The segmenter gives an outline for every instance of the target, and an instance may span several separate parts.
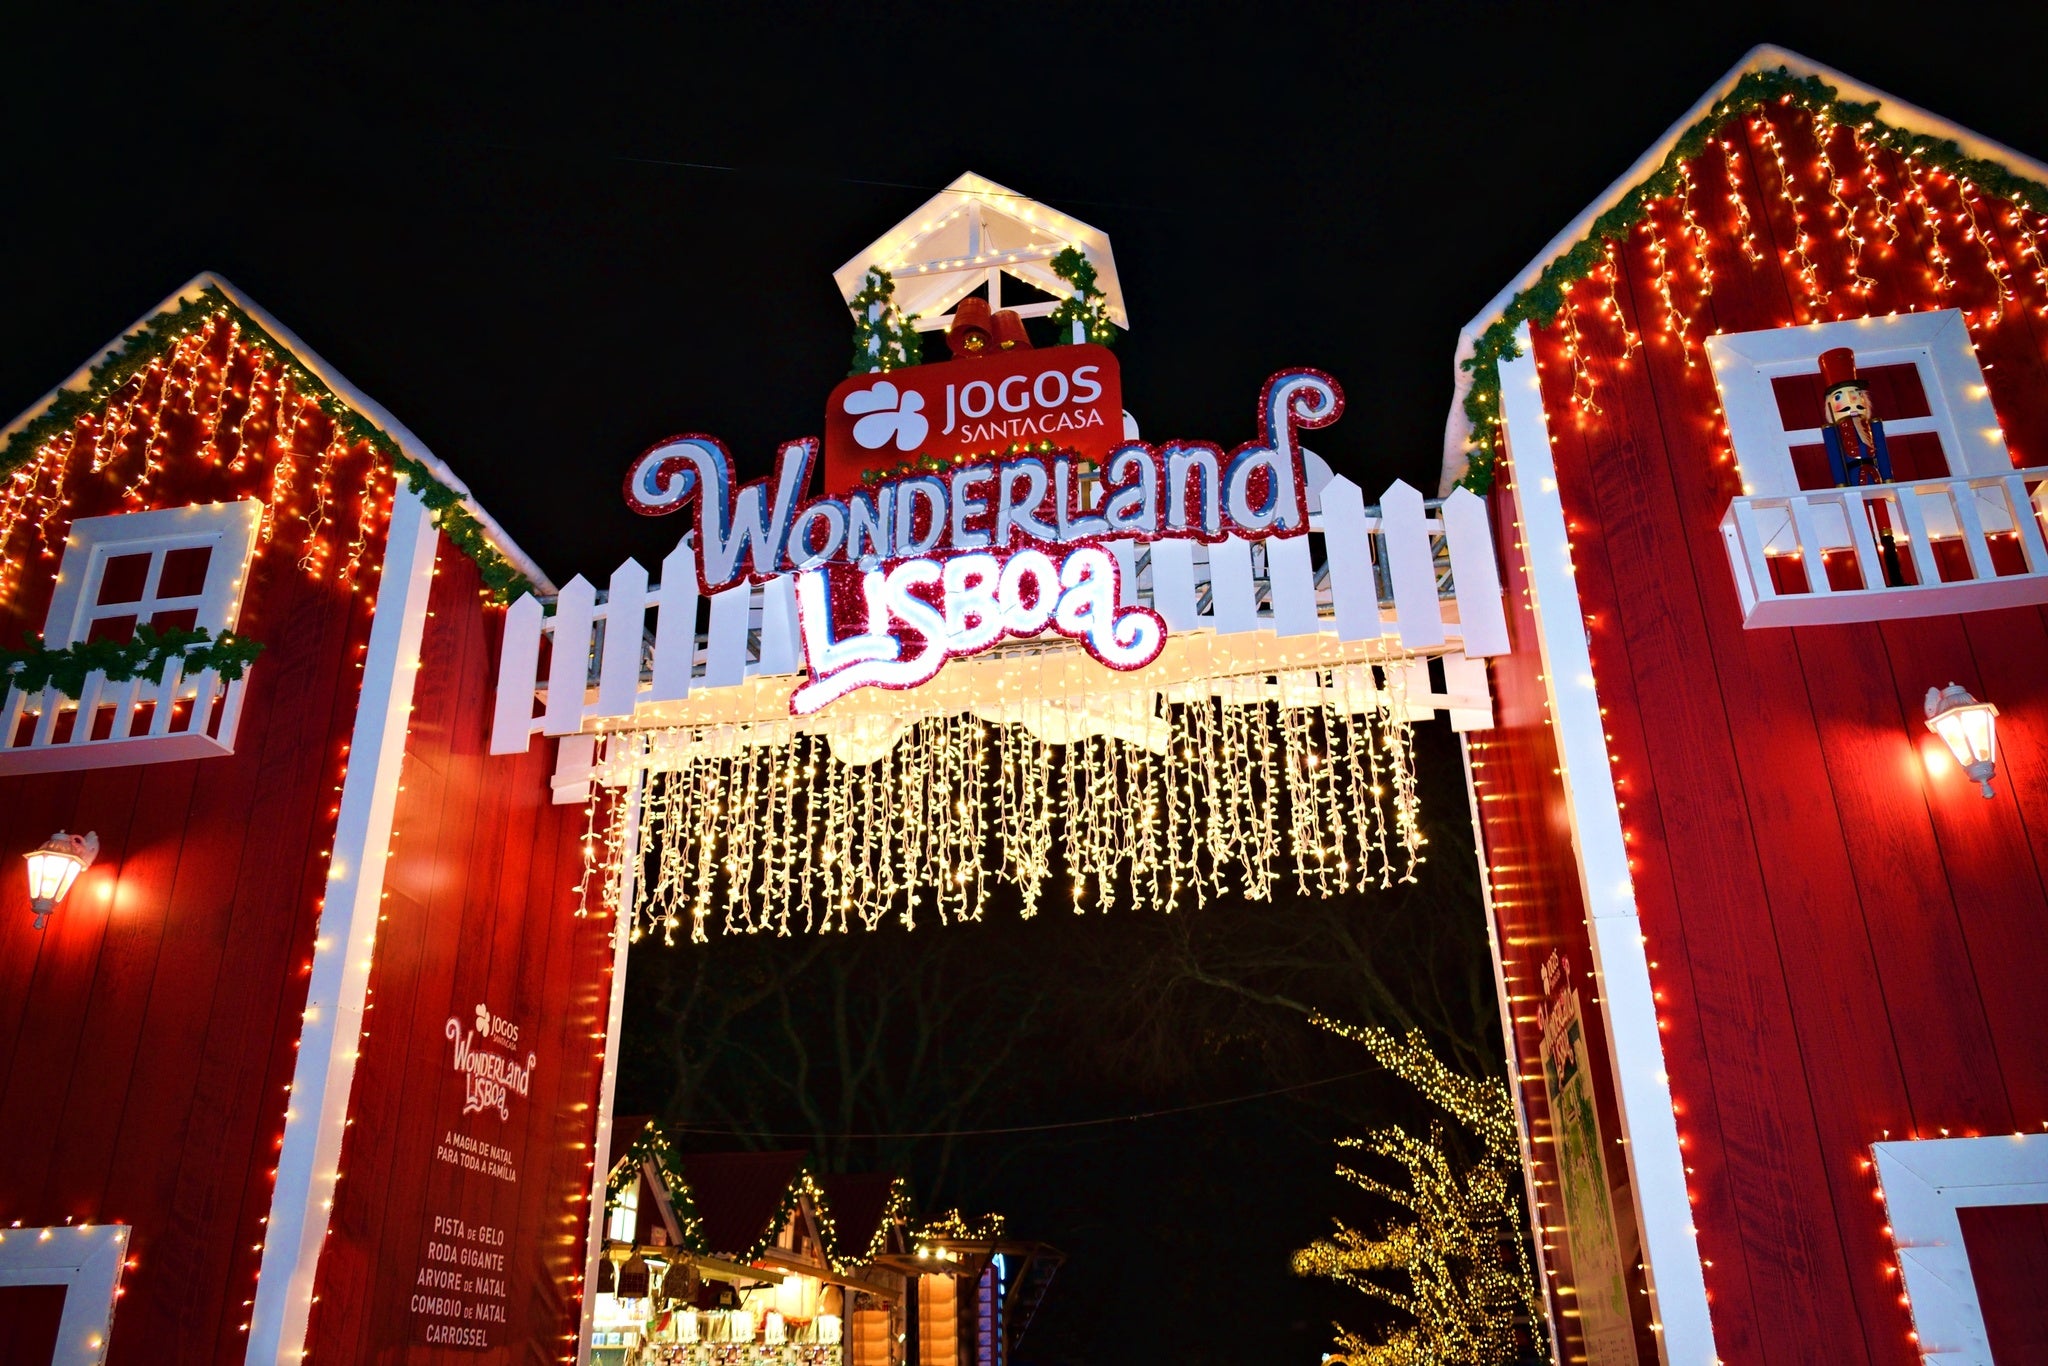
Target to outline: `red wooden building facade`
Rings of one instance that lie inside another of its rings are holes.
[[[1513,653],[1492,661],[1499,727],[1467,738],[1472,786],[1560,1360],[1892,1363],[2043,1360],[2040,1293],[2048,1284],[2048,1025],[2039,990],[2048,969],[2048,312],[2048,168],[1780,50],[1758,49],[1467,329],[1445,477],[1487,485],[1509,593]],[[1836,488],[1824,447],[1820,353],[1850,347],[1891,441],[1890,481],[1855,497]],[[1985,799],[1925,723],[1927,691],[1954,683],[1997,707],[1995,796]]]
[[[18,871],[0,884],[0,1358],[71,1362],[516,1361],[573,1359],[613,961],[608,922],[578,916],[585,812],[551,804],[545,756],[488,757],[489,682],[501,621],[490,590],[540,578],[419,441],[227,283],[203,275],[0,436],[9,475],[0,496],[0,645],[43,635],[51,682],[9,689],[0,744],[0,820],[20,856],[55,831],[97,834],[98,855],[38,929]],[[149,678],[108,654],[143,628],[224,630],[263,646],[241,677],[181,652]]]

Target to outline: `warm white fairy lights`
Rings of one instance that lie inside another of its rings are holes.
[[[1235,891],[1253,900],[1270,899],[1287,876],[1299,893],[1325,896],[1412,879],[1424,856],[1414,761],[1400,686],[1365,665],[1199,682],[1142,698],[1135,714],[1108,734],[1072,734],[1058,713],[1101,703],[1047,701],[1000,718],[965,714],[880,724],[898,737],[877,755],[788,721],[612,734],[599,773],[626,782],[645,772],[633,937],[706,939],[711,931],[784,934],[873,929],[890,919],[914,928],[921,913],[942,923],[979,919],[998,888],[1016,888],[1028,917],[1041,908],[1049,883],[1061,876],[1072,910],[1173,906]],[[614,815],[625,805],[599,789],[586,839],[586,885],[616,889],[626,833]]]
[[[1699,302],[1702,306],[1712,296],[1714,276],[1710,255],[1711,238],[1697,215],[1695,202],[1696,184],[1690,163],[1680,159],[1678,165],[1683,187],[1678,197],[1686,238],[1690,246],[1699,278],[1700,289]]]
[[[1991,215],[1987,212],[1981,221],[1972,200],[1977,188],[1969,179],[1959,179],[1956,183],[1958,198],[1965,223],[1964,238],[1978,245],[1984,256],[1986,268],[1994,284],[1994,305],[1987,321],[1994,325],[2002,322],[2013,294],[2000,248],[1990,226]]]
[[[1602,245],[1607,264],[1606,276],[1607,296],[1604,306],[1622,331],[1622,353],[1617,362],[1618,366],[1625,368],[1642,344],[1641,334],[1629,325],[1619,297],[1619,287],[1622,276],[1622,268],[1618,253],[1619,243],[1613,239],[1609,239]]]
[[[1929,235],[1928,256],[1935,264],[1935,287],[1940,297],[1945,299],[1954,287],[1950,258],[1944,245],[1940,227],[1940,214],[1929,198],[1922,168],[1911,156],[1903,158],[1905,170],[1904,200],[1918,208]]]
[[[1813,122],[1818,164],[1834,210],[1841,216],[1842,224],[1837,234],[1846,242],[1847,262],[1851,280],[1851,292],[1868,295],[1877,282],[1863,272],[1862,264],[1867,242],[1857,226],[1855,209],[1844,197],[1845,179],[1833,161],[1830,148],[1839,127],[1822,111],[1816,111]],[[1874,170],[1867,177],[1874,177]]]
[[[1695,344],[1692,334],[1692,318],[1681,309],[1674,296],[1669,260],[1669,248],[1660,225],[1652,218],[1645,217],[1642,225],[1649,238],[1649,247],[1655,288],[1663,307],[1665,333],[1680,342],[1686,366],[1690,369],[1696,365]]]
[[[1766,117],[1759,117],[1752,123],[1757,135],[1771,155],[1777,171],[1779,193],[1793,222],[1792,249],[1781,253],[1789,264],[1796,262],[1795,272],[1815,310],[1824,309],[1832,294],[1819,278],[1818,269],[1808,250],[1812,242],[1806,226],[1804,199],[1795,186],[1782,143],[1772,122]]]
[[[1728,198],[1736,217],[1736,238],[1745,258],[1754,266],[1764,259],[1756,240],[1753,217],[1741,188],[1740,160],[1731,140],[1724,136],[1717,140],[1723,152],[1724,164],[1729,187]]]

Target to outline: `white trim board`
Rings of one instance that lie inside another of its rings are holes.
[[[636,772],[623,799],[628,803],[621,838],[633,854],[620,860],[616,918],[612,930],[614,951],[593,1154],[576,1360],[577,1366],[590,1366],[599,1270],[605,1239],[607,1189],[612,1168],[608,1160],[613,1133],[616,1083],[637,874],[640,866],[640,809],[646,774]],[[673,1234],[680,1238],[672,1214],[664,1213]]]
[[[1615,1085],[1660,1352],[1664,1363],[1709,1366],[1718,1361],[1643,940],[1591,663],[1529,328],[1519,329],[1520,357],[1500,366],[1503,426],[1514,474],[1512,490],[1521,531],[1553,725],[1603,1013],[1612,1048]]]
[[[1965,1207],[2048,1204],[2048,1134],[1878,1142],[1871,1146],[1923,1361],[1941,1366],[1992,1366],[1993,1362],[1979,1296],[1964,1241],[1958,1210]]]
[[[250,1366],[295,1364],[302,1359],[317,1264],[327,1234],[346,1122],[414,687],[440,535],[423,502],[401,475],[392,509],[385,559],[366,655],[325,892],[282,1145],[264,1241],[245,1360]]]
[[[0,1286],[63,1285],[66,1292],[51,1366],[98,1366],[106,1357],[121,1274],[125,1264],[131,1227],[121,1224],[0,1229]]]

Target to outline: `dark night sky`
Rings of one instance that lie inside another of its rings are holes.
[[[1670,32],[1643,30],[1642,13],[1554,6],[1186,6],[873,4],[824,13],[759,5],[597,9],[570,19],[531,5],[260,13],[52,7],[38,33],[13,16],[0,136],[14,190],[0,233],[13,284],[0,368],[0,410],[18,412],[176,285],[207,267],[239,284],[421,435],[555,578],[607,572],[626,550],[652,564],[678,528],[632,517],[616,495],[622,465],[648,442],[681,429],[716,431],[757,468],[779,441],[818,430],[825,392],[842,373],[849,329],[828,272],[962,170],[973,168],[1110,232],[1136,327],[1121,346],[1127,403],[1149,435],[1244,439],[1260,380],[1282,364],[1316,363],[1346,383],[1352,406],[1317,447],[1370,487],[1395,474],[1434,480],[1457,328],[1753,42],[1783,43],[2027,151],[2048,152],[2048,106],[2032,79],[2048,49],[2037,7],[1962,27],[1841,6],[1701,8]]]
[[[633,517],[617,494],[624,463],[651,441],[683,429],[719,433],[751,470],[782,440],[818,431],[825,394],[843,373],[850,329],[828,272],[963,170],[973,169],[1110,233],[1135,328],[1119,345],[1127,403],[1150,437],[1246,438],[1260,381],[1282,365],[1318,364],[1345,383],[1350,408],[1316,448],[1373,491],[1397,475],[1434,486],[1458,328],[1755,42],[1781,43],[2034,155],[2048,155],[2048,29],[2038,7],[1705,6],[1064,4],[918,6],[879,0],[831,11],[748,5],[585,6],[573,19],[533,5],[247,10],[50,6],[7,22],[0,141],[11,191],[0,224],[11,314],[0,344],[0,411],[17,413],[201,268],[239,284],[427,442],[554,578],[604,575],[627,552],[653,565],[682,527]],[[1288,1282],[1278,1265],[1335,1204],[1322,1137],[1266,1108],[1117,1133],[1037,1171],[1102,1226],[1028,1230],[1152,1269],[1124,1289],[1113,1270],[1077,1282],[1045,1345],[1125,1332],[1113,1354],[1060,1360],[1199,1360],[1208,1315],[1280,1323],[1269,1353],[1231,1344],[1215,1360],[1311,1360],[1337,1298]],[[1214,1170],[1216,1209],[1165,1208],[1145,1194],[1146,1169]],[[1112,1113],[1150,1099],[1088,1094],[1062,1113]],[[1198,1240],[1221,1223],[1239,1240],[1223,1255]],[[1244,1076],[1217,1076],[1209,1095],[1251,1089]]]

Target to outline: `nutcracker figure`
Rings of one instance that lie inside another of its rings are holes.
[[[1823,438],[1838,487],[1852,487],[1891,482],[1893,476],[1882,423],[1875,419],[1869,387],[1857,373],[1853,349],[1844,347],[1822,352],[1819,361],[1825,393]]]
[[[1876,419],[1869,387],[1857,373],[1853,349],[1844,347],[1825,351],[1818,357],[1824,389],[1822,435],[1837,487],[1864,487],[1893,482],[1893,474],[1882,422]],[[1886,584],[1901,587],[1905,582],[1887,501],[1872,498],[1864,506],[1880,552]]]

